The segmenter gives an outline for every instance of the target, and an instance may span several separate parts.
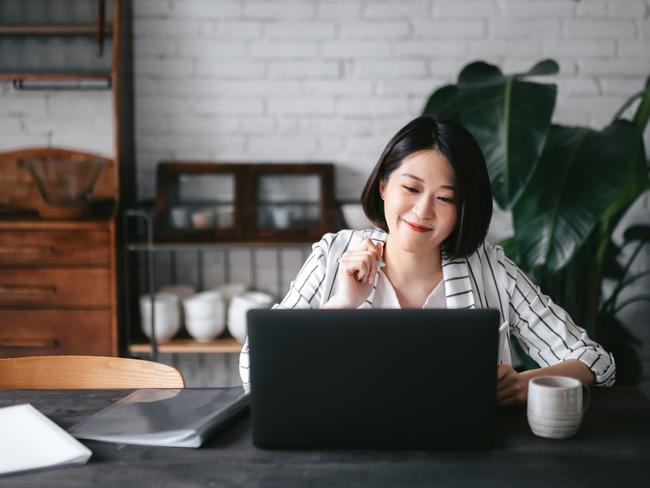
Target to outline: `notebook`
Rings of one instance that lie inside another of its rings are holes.
[[[0,475],[69,465],[82,464],[86,463],[92,454],[90,450],[53,422],[30,404],[22,404],[9,407],[0,408]]]
[[[185,447],[198,448],[207,438],[226,426],[247,410],[248,404],[248,396],[241,387],[225,388],[183,389],[144,389],[138,390],[119,400],[102,411],[74,426],[69,432],[77,438],[116,443],[176,447]]]
[[[251,407],[253,443],[262,448],[423,448],[465,448],[488,447],[493,443],[496,405],[496,371],[498,342],[499,312],[494,310],[399,309],[324,310],[253,310],[248,313],[248,324],[250,355]]]

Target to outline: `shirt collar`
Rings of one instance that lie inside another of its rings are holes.
[[[475,308],[475,304],[467,262],[464,258],[450,260],[443,258],[442,263],[443,280],[445,289],[446,303],[448,309],[466,309]],[[374,301],[380,273],[376,273],[374,281],[373,288],[367,300],[357,308],[372,308]]]

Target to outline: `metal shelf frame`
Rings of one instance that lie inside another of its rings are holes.
[[[232,251],[248,250],[250,257],[250,275],[249,280],[251,288],[257,288],[258,281],[257,256],[258,251],[275,251],[276,289],[276,296],[281,297],[287,291],[283,289],[282,272],[285,262],[283,254],[285,250],[300,250],[301,260],[305,261],[311,249],[311,244],[305,243],[231,242],[225,243],[162,243],[154,241],[154,217],[151,211],[139,208],[125,210],[123,214],[123,229],[124,270],[122,282],[127,300],[125,318],[125,329],[128,354],[147,355],[156,362],[160,352],[186,353],[195,353],[199,352],[212,353],[235,352],[234,342],[230,337],[203,345],[193,341],[184,339],[174,340],[167,344],[158,344],[156,340],[154,303],[156,290],[160,281],[157,271],[156,257],[166,253],[170,258],[171,282],[175,284],[177,276],[177,253],[195,253],[197,273],[196,288],[200,290],[204,289],[204,252],[220,252],[223,257],[223,274],[226,283],[230,282],[232,269],[231,256]],[[144,288],[151,301],[151,336],[148,349],[145,344],[131,344],[132,337],[132,293],[131,286],[134,273],[140,273],[139,262],[136,258],[136,271],[130,265],[132,255],[144,255],[144,272],[146,284]],[[133,223],[144,225],[145,238],[141,240],[131,241],[128,233]]]

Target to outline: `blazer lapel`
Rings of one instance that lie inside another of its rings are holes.
[[[442,266],[443,275],[447,307],[449,309],[471,309],[475,308],[475,303],[467,261],[459,259],[449,260],[443,259]]]

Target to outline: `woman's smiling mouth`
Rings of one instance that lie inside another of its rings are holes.
[[[420,226],[416,224],[414,224],[402,219],[403,222],[405,223],[413,230],[420,233],[421,233],[433,230],[432,229],[427,227]]]

